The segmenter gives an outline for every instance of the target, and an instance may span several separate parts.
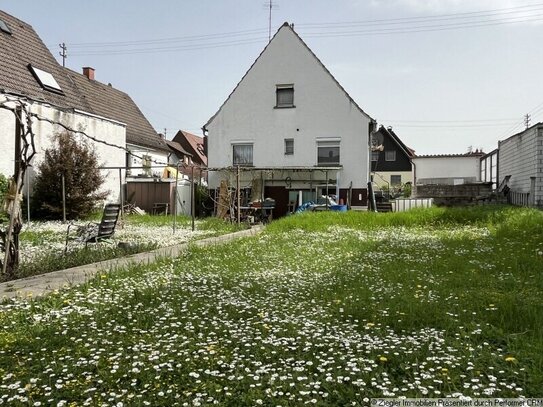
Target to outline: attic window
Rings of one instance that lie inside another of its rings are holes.
[[[50,73],[35,67],[30,64],[29,63],[28,67],[31,72],[40,85],[46,90],[57,93],[64,94],[58,83],[55,79]]]
[[[288,85],[276,85],[276,108],[289,108],[294,107],[294,87],[293,83]]]
[[[10,35],[12,34],[12,33],[10,29],[7,24],[1,18],[0,21],[0,31],[1,31]]]

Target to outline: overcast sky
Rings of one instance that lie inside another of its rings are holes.
[[[531,113],[531,124],[543,120],[543,2],[520,0],[274,0],[272,11],[272,36],[283,22],[288,21],[359,105],[382,125],[391,126],[402,139],[419,154],[464,153],[471,146],[489,151],[497,147],[497,142],[523,129],[524,114]],[[268,39],[269,0],[38,0],[0,0],[1,9],[31,24],[61,62],[58,44],[64,42],[68,47],[67,67],[80,72],[83,65],[96,68],[96,79],[126,92],[133,98],[156,129],[171,138],[179,128],[201,135],[201,127],[217,110],[265,46]]]

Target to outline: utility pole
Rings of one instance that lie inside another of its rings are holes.
[[[59,54],[62,58],[62,64],[64,68],[65,66],[65,61],[68,55],[67,54],[67,47],[64,42],[63,44],[59,44],[59,46],[61,49],[63,51],[59,52]]]
[[[526,127],[526,128],[530,127],[530,124],[531,118],[530,114],[526,114],[524,117],[524,123]]]

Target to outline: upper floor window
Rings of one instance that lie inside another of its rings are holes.
[[[317,164],[326,166],[327,165],[340,165],[340,150],[339,141],[319,141],[317,144]]]
[[[371,154],[372,154],[371,156],[371,160],[375,162],[378,161],[379,155],[379,151],[372,151]]]
[[[388,161],[396,161],[396,151],[394,150],[388,150],[390,151],[385,151],[385,160]]]
[[[283,107],[294,107],[294,84],[288,84],[286,85],[276,85],[276,107],[280,108]]]
[[[5,33],[11,35],[12,33],[9,27],[6,22],[4,22],[1,18],[0,20],[0,31],[4,32]]]
[[[233,144],[233,165],[236,166],[238,165],[243,166],[253,166],[253,144],[247,143],[242,144]]]
[[[285,155],[293,155],[294,153],[294,139],[284,139],[285,145]]]
[[[28,68],[31,72],[37,81],[43,89],[53,92],[63,94],[63,92],[58,83],[51,73],[48,72],[35,67],[28,63]]]

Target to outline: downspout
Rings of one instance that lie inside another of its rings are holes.
[[[368,185],[367,191],[368,195],[368,210],[375,212],[377,211],[376,206],[375,197],[371,177],[371,157],[372,153],[371,144],[371,139],[372,135],[376,130],[377,124],[375,120],[371,119],[368,125],[368,171],[367,175]]]

